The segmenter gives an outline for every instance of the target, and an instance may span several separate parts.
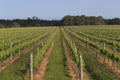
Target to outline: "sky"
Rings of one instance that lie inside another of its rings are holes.
[[[63,16],[68,15],[78,15],[95,16],[103,16],[105,18],[109,18],[120,17],[120,0],[0,0],[0,19],[18,19],[18,18],[22,19],[35,16],[39,17],[41,19],[50,19],[48,20],[55,19],[61,19]]]

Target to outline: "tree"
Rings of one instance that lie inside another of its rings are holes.
[[[20,24],[17,22],[13,22],[13,26],[16,27],[20,27]]]

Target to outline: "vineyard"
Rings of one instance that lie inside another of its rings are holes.
[[[74,26],[52,27],[41,27],[19,28],[14,28],[0,29],[0,80],[120,80],[120,26],[106,26],[102,25],[100,26]]]

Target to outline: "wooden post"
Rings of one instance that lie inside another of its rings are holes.
[[[33,54],[30,54],[30,80],[33,80]]]
[[[4,37],[3,39],[3,54],[4,52]]]
[[[20,53],[20,39],[19,41],[19,55]]]
[[[10,60],[12,60],[12,51],[10,55]],[[12,48],[12,41],[11,43],[11,50]]]
[[[77,49],[75,45],[75,51],[77,54]]]
[[[96,45],[98,46],[98,41],[96,41]]]
[[[44,44],[42,41],[42,46],[43,48]]]
[[[81,75],[80,76],[80,80],[83,80],[83,65],[82,60],[82,56],[80,54],[80,71]]]
[[[39,47],[37,47],[37,54],[39,54]]]

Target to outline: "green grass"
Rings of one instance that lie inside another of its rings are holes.
[[[120,80],[120,78],[119,78],[111,71],[103,64],[100,63],[96,58],[97,57],[95,57],[88,52],[84,51],[86,50],[84,49],[80,46],[76,46],[79,47],[79,50],[82,54],[84,59],[85,65],[85,67],[87,71],[90,75],[92,79],[90,80]]]
[[[28,73],[29,73],[30,69],[29,65],[30,61],[29,63],[30,59],[30,56],[29,58],[30,54],[30,53],[34,53],[35,55],[36,51],[37,50],[34,50],[29,53],[22,55],[20,59],[16,61],[12,64],[8,66],[8,68],[4,70],[4,71],[0,73],[0,80],[24,80],[24,76],[25,78]]]
[[[51,55],[49,59],[49,61],[45,75],[43,79],[46,80],[71,80],[69,75],[67,74],[69,74],[68,71],[67,66],[67,62],[64,50],[61,36],[60,31],[58,31],[58,33],[56,35],[55,39],[56,39],[54,48],[53,49]]]
[[[84,67],[89,74],[90,74],[90,78],[92,78],[89,80],[120,80],[120,78],[118,78],[116,74],[111,71],[107,66],[101,63],[97,60],[97,57],[96,57],[91,54],[89,54],[91,53],[86,50],[88,49],[83,49],[77,42],[76,45],[78,49],[79,52],[83,54],[84,61],[85,63],[85,67]],[[78,40],[78,38],[73,36],[70,36],[70,37],[74,42],[74,40]],[[87,31],[87,28],[86,29]]]
[[[22,56],[22,58],[9,66],[7,69],[0,73],[0,80],[23,80],[23,75],[27,74],[25,73],[29,71],[25,69],[27,68],[29,64],[25,64],[30,62],[28,62],[29,60],[29,59],[28,55],[24,55],[26,56]]]

